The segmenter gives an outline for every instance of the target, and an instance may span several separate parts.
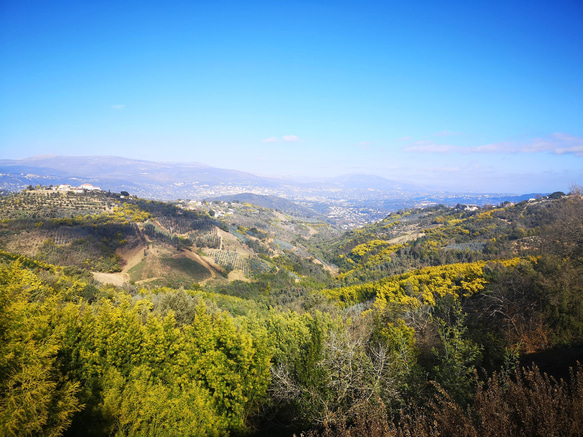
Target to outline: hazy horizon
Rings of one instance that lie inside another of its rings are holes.
[[[392,180],[465,191],[513,193],[567,191],[571,183],[583,184],[583,53],[583,5],[574,1],[524,3],[492,2],[481,5],[464,2],[280,2],[169,2],[150,4],[135,1],[90,3],[6,1],[0,8],[0,99],[0,159],[21,159],[48,154],[71,156],[115,156],[159,162],[193,162],[265,176],[287,177],[299,180],[355,174],[370,174]]]

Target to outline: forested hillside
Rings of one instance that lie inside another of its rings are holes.
[[[69,436],[198,435],[415,435],[580,435],[583,431],[583,371],[576,362],[583,360],[583,199],[579,189],[529,201],[477,208],[464,205],[398,211],[372,225],[343,233],[326,224],[241,202],[162,203],[111,193],[84,194],[58,193],[40,187],[0,198],[0,434]]]

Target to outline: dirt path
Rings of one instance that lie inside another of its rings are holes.
[[[211,277],[200,282],[201,285],[203,285],[207,282],[212,280],[216,278],[217,274],[221,274],[221,272],[216,266],[212,264],[204,258],[199,255],[195,252],[186,249],[185,253],[187,257],[198,263],[207,269],[211,273]]]
[[[121,272],[115,273],[110,273],[92,272],[93,277],[98,281],[104,284],[111,284],[117,286],[122,286],[129,283],[130,279],[129,271],[143,261],[145,251],[150,250],[147,245],[140,245],[136,247],[128,250],[119,250],[118,255],[122,258],[125,263]],[[184,250],[183,255],[199,264],[208,270],[211,276],[200,283],[202,285],[223,275],[223,268],[215,263],[212,259],[202,256],[195,252],[190,250]],[[244,275],[242,271],[232,271],[228,277],[229,281],[237,280],[250,281]],[[148,278],[135,282],[138,284],[146,283],[161,278],[156,277],[152,278]],[[244,255],[249,255],[245,250],[238,250]],[[231,251],[237,247],[232,247]],[[154,248],[153,252],[157,252]]]
[[[144,258],[144,252],[148,247],[140,245],[133,249],[131,249],[125,253],[120,251],[119,255],[124,259],[126,263],[122,270],[122,273],[128,273],[130,269],[134,267],[140,263]]]
[[[94,278],[98,281],[104,284],[111,284],[117,286],[121,286],[130,282],[129,270],[140,263],[144,257],[144,251],[147,247],[141,245],[128,250],[119,250],[118,253],[125,262],[125,264],[121,272],[113,273],[91,272]]]

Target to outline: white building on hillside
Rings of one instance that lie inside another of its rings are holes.
[[[89,191],[100,191],[100,187],[92,186],[94,185],[87,183],[85,183],[81,185],[80,184],[79,188]]]

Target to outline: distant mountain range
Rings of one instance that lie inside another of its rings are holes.
[[[280,203],[280,210],[295,209],[291,205],[282,203],[292,201],[302,203],[297,212],[303,215],[312,209],[324,213],[333,204],[345,207],[366,208],[382,213],[402,208],[441,203],[452,205],[459,203],[477,204],[496,203],[507,200],[519,201],[536,195],[451,193],[433,190],[372,175],[347,175],[307,183],[288,179],[262,177],[241,171],[217,168],[198,163],[165,163],[106,156],[69,156],[44,155],[18,160],[0,160],[0,189],[18,191],[30,185],[47,185],[69,184],[74,186],[87,182],[115,192],[124,190],[141,197],[161,200],[226,198],[248,193],[258,196],[271,196],[254,198],[257,205],[267,202],[271,205]]]
[[[378,176],[368,175],[349,175],[308,183],[303,183],[287,179],[262,177],[240,171],[216,168],[199,163],[163,163],[108,156],[90,156],[86,157],[72,156],[43,155],[19,160],[0,160],[1,186],[14,189],[24,188],[30,184],[45,184],[50,179],[57,183],[67,183],[82,180],[97,183],[107,189],[115,190],[133,188],[146,197],[153,197],[170,199],[187,196],[195,198],[210,188],[231,186],[234,188],[241,187],[279,191],[298,191],[315,193],[319,191],[346,190],[372,190],[385,192],[420,191],[420,187],[395,182]],[[147,187],[147,192],[142,190]]]
[[[163,163],[108,156],[90,156],[86,157],[72,156],[43,155],[19,160],[0,160],[0,170],[4,173],[8,172],[12,174],[34,173],[45,176],[49,175],[59,177],[81,177],[113,183],[152,184],[166,184],[186,182],[197,182],[203,184],[215,184],[219,181],[226,183],[260,183],[264,185],[270,185],[269,179],[239,171],[214,168],[200,163]]]

